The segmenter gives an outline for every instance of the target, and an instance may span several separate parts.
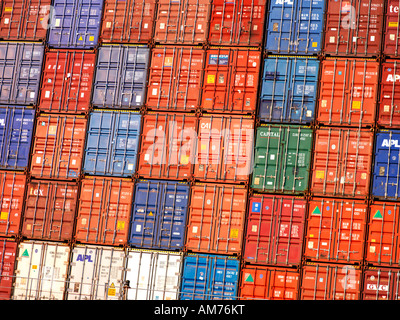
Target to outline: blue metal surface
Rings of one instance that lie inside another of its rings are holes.
[[[94,83],[93,90],[92,104],[97,107],[137,109],[144,105],[147,86],[147,76],[149,64],[150,49],[145,46],[107,45],[99,47],[98,58]]]
[[[87,132],[83,172],[90,175],[98,175],[128,177],[132,176],[135,172],[139,138],[141,127],[141,115],[136,112],[126,112],[110,110],[95,110],[89,114],[89,128]]]
[[[284,57],[271,57],[264,60],[264,67],[261,90],[260,105],[258,116],[262,122],[274,122],[304,124],[309,124],[314,118],[317,95],[319,67],[320,63],[317,59],[301,57]]]
[[[236,300],[239,275],[239,260],[228,256],[200,254],[193,254],[185,256],[181,282],[181,291],[180,300],[210,300],[214,299],[225,300]]]
[[[316,54],[320,52],[322,48],[322,36],[324,29],[325,0],[271,0],[270,3],[266,28],[266,50],[271,53],[288,54]]]
[[[185,183],[171,181],[151,180],[153,181],[141,180],[136,184],[133,206],[129,244],[136,247],[143,248],[173,250],[177,249],[182,250],[184,246],[189,194],[189,185]]]

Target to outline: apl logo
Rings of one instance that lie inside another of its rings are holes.
[[[76,261],[80,261],[84,262],[86,260],[88,262],[93,262],[92,257],[91,259],[91,255],[88,255],[78,254]]]
[[[382,147],[393,147],[400,148],[399,141],[397,140],[387,139],[383,139],[382,143]]]
[[[293,5],[293,0],[276,0],[276,4],[281,4],[281,5],[285,3],[289,5]]]
[[[400,80],[400,75],[395,75],[389,74],[386,81],[389,82],[394,82]]]

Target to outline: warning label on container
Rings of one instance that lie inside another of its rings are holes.
[[[254,282],[254,280],[253,276],[249,273],[245,273],[245,277],[243,278],[245,278],[245,282]]]
[[[382,219],[383,217],[380,211],[381,210],[377,210],[377,211],[373,217],[375,219]]]
[[[108,290],[108,296],[114,296],[116,295],[116,291],[114,283],[111,283],[111,284]]]
[[[312,214],[320,215],[321,213],[321,212],[318,206],[316,207],[315,208],[312,212]]]

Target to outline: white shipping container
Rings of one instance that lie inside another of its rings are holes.
[[[130,284],[127,293],[127,300],[177,300],[179,292],[182,261],[182,253],[163,251],[144,250],[136,249],[129,249],[128,254],[126,276],[125,281]]]
[[[18,300],[62,300],[64,295],[68,266],[70,249],[67,245],[48,242],[36,241],[26,241],[19,244],[19,251],[17,260],[15,286],[14,285],[13,299]]]
[[[67,300],[122,300],[124,297],[124,284],[123,280],[124,276],[125,257],[126,255],[124,249],[104,246],[78,245],[72,249],[70,268],[68,280],[69,284],[67,291]]]

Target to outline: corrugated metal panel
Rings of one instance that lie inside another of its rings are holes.
[[[400,278],[400,271],[397,269],[387,268],[367,267],[365,271],[363,276],[364,280],[364,284],[362,294],[362,300],[399,300]]]
[[[395,58],[398,58],[400,53],[399,48],[400,43],[399,34],[399,25],[400,21],[399,12],[399,2],[396,0],[388,0],[386,6],[385,19],[385,28],[383,32],[384,42],[383,49],[383,53],[387,56]]]
[[[17,247],[17,243],[13,240],[3,239],[0,238],[0,300],[10,300],[13,286],[14,277],[14,271]]]

